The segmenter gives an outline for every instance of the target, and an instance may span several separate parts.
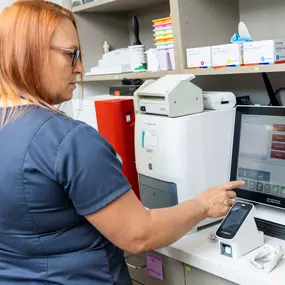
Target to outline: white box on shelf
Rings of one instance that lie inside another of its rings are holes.
[[[211,50],[212,52],[212,66],[213,68],[232,67],[238,67],[243,65],[243,47],[242,43],[231,43],[233,44],[228,44],[222,45],[212,46]]]
[[[211,47],[199,47],[197,48],[190,48],[186,50],[187,60],[187,68],[190,69],[205,68],[209,68],[212,66],[211,53]]]
[[[117,49],[104,54],[103,55],[102,59],[100,62],[101,65],[115,65],[130,64],[130,53],[128,48],[119,48],[121,49]]]
[[[92,75],[113,74],[124,73],[131,72],[130,55],[129,50],[128,48],[121,48],[123,49],[119,49],[108,52],[104,54],[103,54],[102,58],[98,60],[98,66],[92,67],[89,73],[88,71],[85,75],[87,76]]]
[[[99,66],[91,68],[90,72],[88,72],[84,75],[88,76],[91,75],[96,75],[111,74],[126,73],[131,72],[131,68],[130,64],[124,64],[120,65],[106,66],[101,67]]]
[[[262,40],[264,41],[259,41],[247,42],[243,44],[244,54],[244,65],[270,64],[279,63],[285,63],[285,40]]]
[[[274,41],[275,45],[275,63],[279,64],[281,63],[285,63],[285,39],[280,39],[282,40],[276,40]]]

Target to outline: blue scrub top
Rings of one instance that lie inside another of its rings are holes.
[[[60,285],[132,285],[124,258],[123,252],[106,239],[98,230],[88,223],[84,216],[95,212],[106,206],[131,189],[130,185],[121,172],[121,163],[117,158],[114,149],[100,136],[96,130],[82,122],[61,115],[49,110],[32,106],[19,118],[0,129],[0,284],[11,285],[37,285],[41,284]],[[0,119],[2,115],[2,109],[0,109]]]

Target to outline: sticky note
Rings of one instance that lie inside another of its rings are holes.
[[[156,278],[160,280],[164,280],[163,273],[162,257],[153,253],[148,252],[146,257],[147,259],[147,272],[148,276]]]

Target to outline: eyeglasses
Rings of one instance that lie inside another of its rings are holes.
[[[50,46],[51,49],[53,49],[61,51],[69,55],[72,61],[72,67],[75,67],[80,57],[80,50],[78,49],[72,49],[60,47],[54,46]]]

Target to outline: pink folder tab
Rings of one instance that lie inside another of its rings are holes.
[[[164,280],[163,276],[163,272],[162,257],[153,253],[148,252],[147,255],[147,272],[148,276],[156,278],[162,280]]]

